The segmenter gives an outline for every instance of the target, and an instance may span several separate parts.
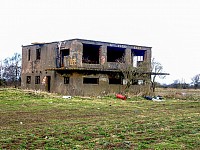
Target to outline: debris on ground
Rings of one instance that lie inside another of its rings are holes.
[[[73,97],[71,96],[64,96],[61,98],[70,99]]]
[[[162,96],[158,95],[159,96],[153,96],[155,97],[149,96],[145,96],[143,97],[147,100],[158,101],[164,101]]]
[[[123,99],[121,100],[126,100],[127,98],[127,97],[121,94],[116,94],[116,98]]]

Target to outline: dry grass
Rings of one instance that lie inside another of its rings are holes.
[[[0,89],[0,149],[198,149],[200,146],[200,98],[184,99],[167,99],[163,102],[159,102],[147,101],[140,97],[134,97],[125,101],[117,99],[113,96],[101,98],[84,98],[76,97],[72,99],[62,99],[60,95],[31,91],[25,91],[13,89]],[[164,89],[160,94],[165,94],[168,92]]]
[[[160,95],[165,97],[168,98],[177,99],[194,100],[199,100],[200,96],[200,89],[180,89],[164,88],[165,89],[161,88],[157,88],[156,91],[156,95]]]

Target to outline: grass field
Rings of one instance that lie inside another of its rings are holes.
[[[191,95],[186,99],[175,99],[169,98],[162,102],[157,102],[145,100],[140,97],[131,98],[124,101],[111,96],[100,98],[87,98],[75,97],[71,99],[64,99],[59,96],[60,95],[29,91],[24,91],[17,89],[0,89],[0,149],[87,149],[200,149],[200,97],[193,98]]]

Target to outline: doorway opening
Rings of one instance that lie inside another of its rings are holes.
[[[50,92],[51,88],[50,90],[51,84],[51,76],[47,76],[46,79],[47,80],[46,83],[46,91]]]

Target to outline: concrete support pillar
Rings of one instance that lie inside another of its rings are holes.
[[[99,59],[100,65],[104,65],[107,61],[107,46],[101,46],[99,52],[99,57],[100,61]]]
[[[149,67],[148,65],[149,70],[147,71],[150,71],[151,65],[151,48],[150,50],[146,50],[145,53],[145,61],[148,62],[148,63]]]
[[[83,45],[82,43],[77,41],[76,39],[75,42],[74,40],[71,44],[70,53],[70,62],[72,63],[69,63],[74,65],[71,67],[82,67],[82,63],[83,49]]]
[[[131,64],[131,62],[132,58],[130,57],[132,57],[131,54],[131,49],[127,48],[125,51],[125,60],[127,64]]]

